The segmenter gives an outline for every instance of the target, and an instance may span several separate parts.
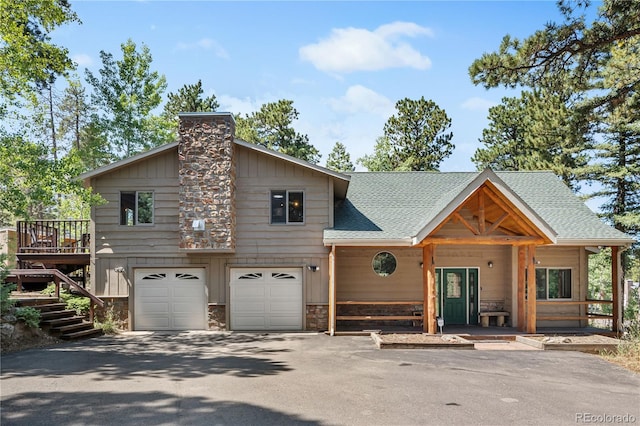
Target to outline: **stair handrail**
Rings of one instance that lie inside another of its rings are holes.
[[[93,303],[90,304],[90,319],[93,323],[94,315],[94,304],[104,309],[105,302],[79,285],[73,280],[59,270],[57,269],[11,269],[9,272],[9,276],[14,275],[17,277],[23,276],[46,275],[52,275],[57,278],[54,282],[56,286],[56,295],[59,299],[59,286],[60,280],[68,284],[84,296],[89,298]]]

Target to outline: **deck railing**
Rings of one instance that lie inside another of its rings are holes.
[[[95,316],[95,306],[104,308],[105,304],[103,300],[96,296],[77,284],[74,280],[56,269],[42,269],[38,270],[28,269],[14,269],[9,271],[8,280],[17,283],[17,287],[18,292],[22,292],[22,280],[29,277],[38,276],[51,276],[56,287],[55,292],[56,298],[60,299],[60,286],[62,282],[66,283],[71,288],[85,297],[89,298],[89,320],[93,323]]]
[[[613,305],[613,300],[600,300],[588,299],[584,301],[578,301],[560,300],[556,301],[540,300],[537,301],[537,306],[586,306],[586,313],[579,315],[551,314],[539,314],[536,320],[545,321],[579,320],[591,320],[595,319],[608,320],[613,320],[613,315],[601,312],[593,311],[592,305]]]
[[[17,221],[17,253],[90,253],[90,245],[89,220],[38,220],[34,221]]]

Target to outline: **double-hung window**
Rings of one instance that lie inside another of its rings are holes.
[[[571,269],[553,268],[536,268],[536,291],[538,300],[571,299],[572,295],[571,289],[572,285]]]
[[[279,190],[272,190],[270,198],[271,200],[271,213],[270,224],[304,224],[304,193],[301,191]]]
[[[143,225],[152,225],[154,222],[154,195],[153,191],[122,191],[120,194],[120,225],[130,226]]]

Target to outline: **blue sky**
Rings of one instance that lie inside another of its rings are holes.
[[[437,103],[451,118],[455,153],[441,164],[441,171],[471,171],[476,169],[470,159],[477,148],[490,106],[498,104],[503,96],[515,94],[503,89],[488,90],[472,85],[468,73],[469,65],[483,53],[496,50],[505,34],[523,38],[543,27],[546,22],[561,20],[554,1],[500,1],[324,2],[122,1],[71,1],[72,8],[83,22],[59,28],[53,35],[54,43],[67,47],[78,66],[78,73],[83,80],[85,67],[97,73],[101,66],[99,52],[103,50],[121,58],[120,45],[130,38],[138,45],[147,44],[153,57],[152,68],[165,75],[168,83],[167,93],[201,80],[206,94],[215,94],[223,111],[245,114],[257,110],[263,103],[291,98],[300,114],[295,129],[309,136],[310,142],[321,151],[321,166],[337,140],[345,145],[353,161],[372,152],[376,138],[382,135],[384,123],[395,112],[394,103],[403,98],[418,99],[422,96]]]

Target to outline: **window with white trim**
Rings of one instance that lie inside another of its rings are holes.
[[[538,300],[571,299],[572,297],[572,284],[571,269],[567,268],[536,268],[536,292]]]
[[[122,191],[120,194],[120,225],[130,226],[143,225],[152,225],[154,222],[154,195],[153,191]]]
[[[273,190],[271,192],[271,213],[270,224],[300,224],[304,223],[304,195],[303,191]]]

